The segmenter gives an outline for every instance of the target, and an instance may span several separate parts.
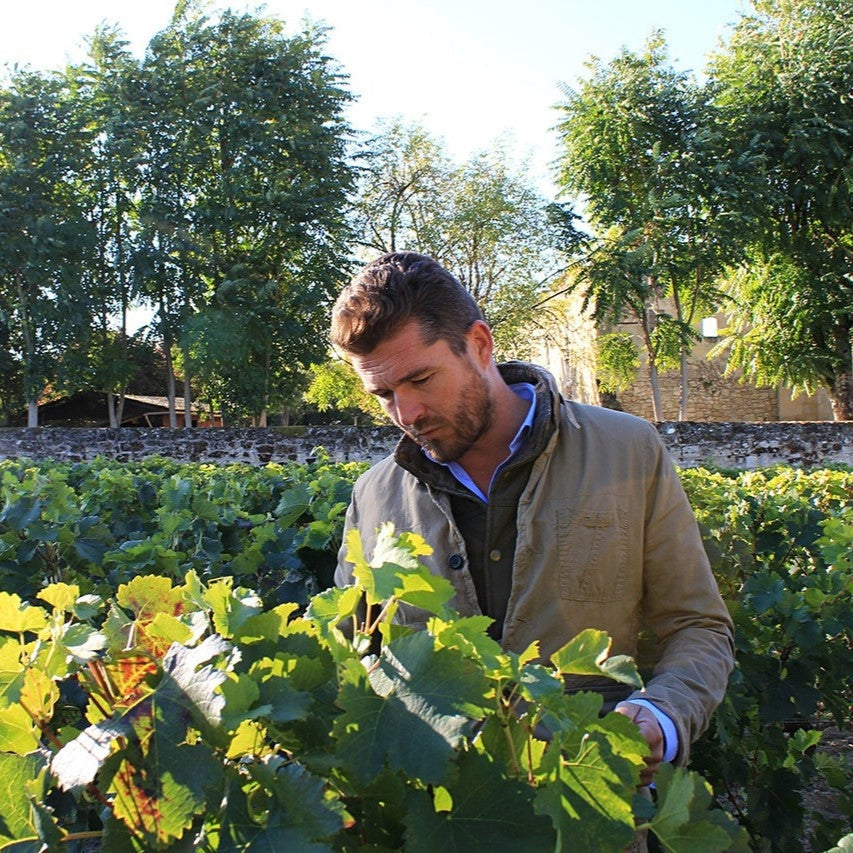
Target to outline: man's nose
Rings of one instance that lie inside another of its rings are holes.
[[[396,411],[398,423],[408,427],[414,425],[424,413],[425,409],[422,403],[416,394],[403,391],[396,391],[394,399],[394,403]]]

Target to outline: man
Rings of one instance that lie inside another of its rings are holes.
[[[519,652],[538,640],[543,661],[586,627],[603,629],[613,638],[612,653],[636,656],[639,629],[646,624],[657,636],[661,657],[643,693],[605,679],[576,679],[567,689],[596,689],[604,695],[606,706],[632,718],[650,745],[642,781],[648,785],[662,760],[686,765],[691,743],[701,734],[722,698],[733,662],[732,624],[712,576],[693,515],[673,465],[653,426],[637,417],[561,399],[553,378],[539,367],[519,362],[495,364],[491,331],[472,297],[451,274],[430,258],[411,252],[383,255],[363,269],[341,293],[333,309],[332,340],[404,434],[393,455],[372,467],[355,485],[345,525],[359,530],[369,554],[379,525],[390,520],[398,531],[419,532],[435,550],[425,563],[455,586],[454,607],[463,615],[483,613],[493,618],[493,635],[506,649]],[[413,608],[401,608],[397,621],[423,628],[424,615]],[[346,586],[353,577],[342,548],[335,583]]]

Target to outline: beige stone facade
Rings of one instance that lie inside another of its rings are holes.
[[[789,389],[760,388],[748,382],[742,382],[739,375],[725,376],[725,356],[707,357],[716,341],[706,339],[698,343],[688,361],[687,374],[687,415],[685,420],[730,422],[801,421],[834,420],[828,395],[821,389],[815,396],[800,395],[794,400]],[[642,360],[637,379],[629,388],[617,395],[618,402],[624,410],[651,420],[653,416],[651,389],[646,361]],[[670,371],[659,376],[662,407],[662,421],[678,420],[681,389],[680,371]]]
[[[547,303],[540,318],[539,325],[533,333],[533,361],[549,370],[559,383],[561,392],[565,398],[596,405],[601,405],[596,379],[596,358],[595,353],[596,325],[590,314],[582,310],[581,300],[577,296],[569,295],[556,298]]]
[[[595,342],[600,331],[592,319],[590,310],[583,311],[582,298],[577,294],[569,293],[552,300],[536,335],[537,346],[534,360],[549,369],[559,382],[564,396],[582,402],[610,405],[653,421],[652,395],[646,362],[642,354],[637,377],[630,387],[611,398],[602,400],[597,387],[596,374]],[[709,359],[709,354],[717,342],[717,338],[703,338],[694,349],[688,361],[687,378],[688,391],[686,420],[720,422],[823,421],[834,420],[828,394],[821,390],[813,396],[801,395],[794,399],[789,389],[760,388],[733,375],[725,376],[725,354]],[[674,370],[659,375],[663,421],[678,420],[681,388],[680,371]],[[636,325],[624,324],[615,329],[636,335]],[[726,321],[723,314],[717,316],[718,326],[723,327]]]

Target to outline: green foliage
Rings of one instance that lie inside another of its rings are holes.
[[[36,463],[10,459],[0,463],[0,752],[11,788],[0,813],[15,838],[52,844],[100,832],[106,850],[154,849],[193,840],[209,849],[286,844],[324,849],[472,847],[480,837],[496,847],[623,849],[637,819],[646,822],[668,850],[739,849],[726,818],[708,808],[710,791],[749,833],[754,849],[796,850],[808,836],[814,849],[832,848],[846,830],[844,821],[803,795],[817,783],[834,794],[841,815],[850,811],[851,768],[821,748],[827,725],[850,729],[853,472],[843,466],[805,471],[785,467],[741,473],[689,468],[680,472],[700,523],[711,564],[736,623],[737,663],[723,704],[693,749],[693,774],[660,775],[656,808],[647,812],[631,799],[643,747],[629,721],[617,714],[599,718],[601,698],[592,694],[564,695],[562,675],[593,672],[639,685],[632,660],[608,656],[609,640],[601,631],[586,631],[540,666],[535,646],[521,656],[508,655],[488,637],[486,617],[459,618],[446,607],[452,589],[419,565],[429,546],[418,537],[383,528],[374,554],[363,554],[357,535],[346,542],[358,587],[330,588],[345,507],[360,464],[332,464],[321,450],[311,465],[213,466],[154,459],[143,462]],[[433,612],[427,631],[413,634],[391,620],[402,602]],[[544,726],[553,736],[549,744],[533,736]]]
[[[730,804],[757,844],[769,842],[774,850],[800,850],[807,824],[812,824],[817,850],[831,846],[845,827],[829,812],[805,803],[803,790],[818,779],[838,795],[842,808],[850,811],[851,768],[815,751],[826,724],[849,729],[853,663],[853,615],[850,608],[853,577],[850,572],[853,535],[853,471],[831,470],[801,471],[783,467],[762,471],[725,474],[699,468],[682,471],[682,478],[700,522],[707,552],[736,626],[737,665],[724,700],[707,733],[694,747],[692,765],[713,781],[716,794]]]
[[[185,379],[198,372],[197,388],[235,419],[281,409],[302,391],[304,369],[323,354],[328,306],[345,264],[344,221],[351,178],[343,110],[350,97],[325,50],[321,28],[285,35],[283,22],[272,17],[206,10],[205,3],[181,2],[169,24],[151,39],[142,61],[135,59],[117,33],[102,27],[92,37],[87,61],[52,74],[16,71],[0,84],[0,215],[0,323],[12,364],[0,364],[5,377],[19,382],[19,394],[35,405],[47,386],[64,391],[94,389],[121,394],[132,375],[127,326],[129,309],[142,302],[156,314],[150,328],[169,358],[179,349]],[[168,365],[157,393],[166,393],[172,365]]]
[[[588,219],[593,231],[580,256],[579,286],[599,322],[613,324],[628,319],[637,325],[639,339],[647,357],[656,420],[661,420],[657,371],[671,369],[697,340],[692,325],[720,300],[715,279],[734,247],[733,218],[721,218],[721,203],[727,192],[727,178],[718,165],[708,114],[708,95],[693,79],[669,66],[664,38],[659,31],[651,36],[643,52],[636,54],[624,49],[608,64],[594,58],[587,63],[589,74],[575,89],[566,87],[559,128],[562,147],[560,182],[565,189],[588,198]],[[660,312],[665,298],[673,308],[672,320]],[[682,389],[682,412],[686,410],[686,385]]]
[[[311,380],[305,395],[306,402],[313,403],[322,413],[333,408],[342,412],[364,413],[375,423],[387,423],[387,417],[376,397],[366,392],[360,379],[348,363],[338,358],[331,358],[321,364],[313,364],[310,369]]]
[[[85,591],[104,594],[138,574],[155,572],[179,579],[192,569],[205,579],[224,576],[248,577],[268,602],[298,601],[304,604],[312,593],[331,584],[342,522],[354,478],[366,466],[358,463],[331,463],[321,450],[309,465],[225,466],[188,464],[157,458],[122,465],[104,460],[39,466],[22,459],[0,463],[0,587],[31,599],[45,582],[64,581],[84,584]]]
[[[20,371],[10,371],[21,379],[20,393],[30,403],[36,403],[47,384],[54,379],[63,348],[87,322],[87,301],[81,287],[86,249],[92,234],[75,187],[84,157],[86,134],[83,119],[74,107],[71,90],[61,76],[18,69],[0,92],[0,230],[0,323],[4,326],[8,352],[20,364]]]
[[[851,221],[850,136],[853,131],[853,110],[848,83],[853,73],[853,45],[847,0],[761,0],[740,20],[729,42],[712,59],[709,78],[721,140],[720,161],[729,163],[732,176],[726,207],[743,222],[742,242],[749,247],[746,269],[734,275],[735,331],[745,334],[732,355],[750,378],[777,385],[792,383],[800,388],[821,385],[829,392],[837,419],[853,419],[853,383],[851,379],[851,349],[853,345],[853,297],[850,283]]]
[[[596,375],[602,392],[618,393],[625,390],[635,380],[639,364],[637,349],[631,334],[618,332],[601,335],[596,339]]]
[[[315,596],[301,617],[290,604],[266,609],[253,593],[222,578],[206,584],[189,571],[181,584],[157,575],[136,576],[105,601],[82,598],[75,584],[51,584],[40,593],[44,608],[0,592],[0,646],[7,688],[1,695],[0,735],[21,718],[42,738],[4,739],[0,757],[9,794],[0,805],[3,829],[9,842],[48,846],[100,836],[103,850],[239,849],[361,850],[368,846],[422,850],[496,847],[502,850],[589,849],[621,851],[635,834],[633,804],[646,742],[622,715],[598,716],[602,698],[590,693],[564,697],[561,674],[587,670],[639,684],[636,670],[626,661],[610,662],[608,637],[587,631],[557,653],[553,670],[536,662],[536,648],[521,656],[504,652],[488,638],[482,621],[474,627],[447,608],[452,586],[441,587],[417,558],[430,549],[419,537],[385,529],[368,563],[356,538],[351,543],[357,574],[394,602],[415,601],[435,614],[425,632],[391,628],[393,608],[386,605],[375,620],[356,615],[362,588],[333,589]],[[673,850],[744,850],[742,829],[711,806],[706,784],[694,773],[676,769],[664,775],[656,807],[644,807],[642,821]],[[70,654],[60,641],[77,624],[98,637],[99,655],[82,659]],[[377,654],[363,648],[370,620],[384,637]],[[553,735],[547,744],[532,733],[546,711]],[[62,704],[60,688],[76,692],[73,704]],[[353,621],[351,639],[339,629]]]
[[[812,395],[820,387],[830,385],[837,366],[831,351],[824,347],[815,347],[814,335],[816,327],[831,324],[834,307],[824,288],[814,288],[807,270],[792,263],[788,258],[778,254],[764,261],[756,257],[751,266],[733,270],[728,279],[728,286],[733,299],[729,313],[730,327],[723,330],[723,339],[714,350],[720,352],[728,351],[727,376],[740,370],[743,381],[750,381],[759,386],[777,387],[781,384],[792,388],[794,395],[804,392]]]

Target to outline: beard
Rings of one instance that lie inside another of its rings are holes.
[[[432,421],[424,419],[403,430],[437,462],[445,463],[458,460],[490,429],[494,421],[494,403],[485,380],[479,373],[472,371],[470,378],[461,391],[456,409],[450,417]],[[437,429],[442,433],[442,437],[421,435]]]

